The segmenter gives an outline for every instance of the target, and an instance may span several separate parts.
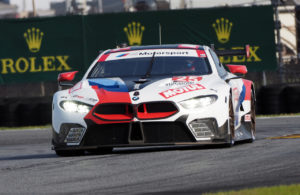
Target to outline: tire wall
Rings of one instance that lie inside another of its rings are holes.
[[[31,126],[51,124],[52,116],[52,102],[51,98],[42,97],[40,98],[12,98],[1,100],[2,104],[0,106],[1,111],[0,114],[0,126],[4,127],[21,126]]]
[[[2,98],[0,102],[0,127],[22,126],[41,125],[51,124],[52,116],[52,97],[37,97],[15,98]],[[300,113],[300,86],[281,86],[278,85],[274,86],[270,86],[262,87],[256,91],[256,97],[257,101],[256,106],[256,110],[257,114],[269,114],[292,113]]]
[[[283,86],[277,85],[275,86],[270,86],[262,87],[258,90],[257,95],[257,114],[271,114],[292,113],[300,113],[300,86]]]

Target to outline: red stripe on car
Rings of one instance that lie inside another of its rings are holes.
[[[196,50],[198,57],[202,58],[203,56],[204,58],[207,57],[205,51],[203,50]]]
[[[252,82],[252,81],[244,79],[242,79],[244,84],[246,88],[246,92],[244,100],[251,100],[251,94],[252,88],[251,90]]]
[[[104,54],[99,58],[98,62],[102,62],[106,60],[109,55],[110,54]]]

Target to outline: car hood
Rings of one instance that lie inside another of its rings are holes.
[[[78,83],[72,88],[68,90],[69,96],[71,98],[93,105],[99,102],[102,103],[115,103],[119,102],[126,103],[132,103],[137,104],[142,102],[157,101],[172,101],[176,102],[199,96],[206,95],[217,94],[223,81],[215,76],[211,75],[204,76],[185,76],[161,77],[153,77],[145,79],[135,78],[121,78],[117,77],[111,78],[96,78],[84,80]]]

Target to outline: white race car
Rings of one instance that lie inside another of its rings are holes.
[[[54,151],[60,156],[81,154],[85,151],[98,152],[112,151],[112,147],[146,146],[179,144],[184,145],[197,144],[220,143],[232,146],[235,141],[246,140],[252,142],[255,138],[255,95],[253,82],[241,77],[248,72],[244,65],[229,65],[225,67],[220,63],[218,55],[249,55],[249,49],[248,45],[244,50],[215,50],[207,46],[179,44],[176,45],[139,46],[107,50],[100,54],[88,69],[81,81],[76,84],[69,89],[59,91],[54,94],[53,101],[53,113],[52,117],[53,137],[52,142]],[[70,85],[77,71],[59,74],[58,81],[61,86]]]

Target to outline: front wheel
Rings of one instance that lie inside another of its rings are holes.
[[[254,93],[252,90],[251,97],[251,133],[250,131],[251,135],[251,138],[249,140],[250,143],[255,141],[256,125],[256,117],[255,108],[256,104],[255,106],[255,100]]]
[[[232,98],[230,94],[229,101],[229,119],[228,117],[229,129],[230,133],[228,137],[228,140],[226,145],[229,147],[233,146],[235,142],[235,135],[234,118],[234,114],[233,107]]]

